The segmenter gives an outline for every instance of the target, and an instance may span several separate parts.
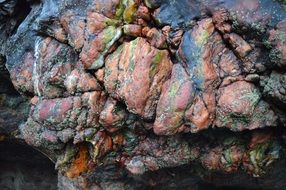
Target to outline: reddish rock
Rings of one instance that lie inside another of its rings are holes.
[[[106,93],[103,91],[95,91],[93,92],[88,92],[83,94],[82,97],[82,103],[83,107],[87,107],[86,124],[86,126],[95,127],[99,126],[99,118],[100,114],[103,109],[106,99]]]
[[[172,30],[170,26],[164,26],[162,29],[162,31],[166,38],[168,43],[169,44],[174,47],[178,47],[181,41],[183,34],[183,30],[173,31]]]
[[[96,91],[92,92],[86,92],[81,96],[64,98],[50,99],[40,99],[32,109],[31,116],[33,120],[43,125],[43,127],[62,129],[67,127],[71,128],[75,128],[76,126],[89,127],[94,127],[99,125],[99,115],[104,105],[106,99],[105,94],[101,91]]]
[[[98,81],[102,83],[104,82],[104,75],[105,71],[104,68],[100,68],[102,69],[98,69],[95,73],[95,76]]]
[[[119,0],[105,0],[103,1],[93,1],[92,5],[96,12],[105,16],[106,17],[113,19],[115,19],[119,16],[117,12],[118,12],[118,9],[122,8],[120,7],[121,1]]]
[[[106,59],[105,72],[105,86],[107,91],[113,96],[124,100],[129,111],[137,114],[145,118],[151,118],[154,116],[155,110],[159,97],[163,83],[165,82],[170,74],[172,65],[167,51],[163,50],[158,50],[154,48],[143,38],[137,38],[137,39],[128,43],[125,43]]]
[[[187,125],[190,125],[190,131],[194,133],[208,128],[211,125],[215,118],[215,112],[216,106],[215,95],[214,91],[210,90],[206,90],[202,95],[197,95],[192,104],[190,108],[186,110],[184,117]]]
[[[224,33],[229,33],[231,30],[231,25],[226,21],[229,21],[229,14],[225,9],[221,9],[219,10],[214,12],[212,17],[216,28],[217,29],[221,32]]]
[[[153,46],[159,49],[162,49],[167,47],[166,44],[166,38],[161,31],[160,31],[155,28],[151,28],[153,29],[150,29],[146,35],[148,42]]]
[[[123,30],[124,34],[135,37],[139,37],[141,36],[141,32],[142,28],[140,25],[130,24],[129,25],[125,25],[123,26]]]
[[[212,35],[214,32],[214,26],[211,19],[205,19],[198,22],[198,25],[194,26],[192,30],[185,33],[181,44],[178,53],[179,58],[188,66],[188,71],[195,83],[198,89],[203,90],[211,85],[215,86],[219,79],[218,76],[218,72],[216,66],[213,62],[219,59],[213,59],[213,55],[215,56],[216,47],[213,45],[213,41],[216,41],[216,36],[213,37]]]
[[[112,98],[108,98],[102,111],[100,114],[99,122],[109,131],[112,132],[114,132],[122,127],[125,122],[125,120],[127,116],[127,114],[124,108],[120,107],[120,105],[118,105],[119,102]]]
[[[94,149],[95,150],[91,151],[91,156],[96,165],[99,158],[104,156],[107,152],[112,150],[113,148],[113,143],[112,139],[106,132],[102,131],[98,131],[95,135],[88,140],[91,144],[92,143]]]
[[[139,18],[143,19],[147,21],[149,21],[151,17],[149,10],[146,6],[144,6],[140,5],[137,10],[136,13],[136,17]]]
[[[244,57],[252,50],[252,48],[243,38],[238,35],[234,33],[230,33],[232,34],[228,34],[224,35],[224,37],[231,45],[234,50],[239,56],[243,58]]]
[[[69,74],[70,74],[72,70],[75,66],[77,62],[76,53],[68,46],[59,42],[48,37],[44,39],[39,39],[36,43],[36,51],[39,51],[35,55],[35,61],[33,67],[33,75],[34,91],[35,95],[40,96],[51,98],[59,97],[63,96],[63,91],[64,81]]]
[[[171,135],[176,133],[179,129],[183,123],[184,114],[188,106],[191,105],[194,97],[195,91],[193,83],[183,67],[179,64],[176,64],[173,66],[171,78],[164,84],[162,92],[157,106],[155,123],[153,127],[156,134],[163,135]]]
[[[65,31],[66,31],[68,35],[67,36],[69,44],[77,50],[79,50],[83,47],[84,41],[84,35],[86,24],[84,19],[86,18],[77,15],[73,12],[72,11],[68,11],[60,17],[60,22],[64,30]]]
[[[221,158],[223,151],[224,150],[220,147],[216,147],[212,149],[208,151],[209,152],[202,157],[201,158],[202,165],[208,169],[209,170],[218,170],[222,167],[221,164]]]
[[[217,116],[215,124],[219,127],[225,127],[229,128],[234,131],[240,131],[246,129],[250,129],[261,128],[267,126],[275,126],[277,118],[272,110],[270,109],[268,104],[260,100],[261,96],[257,88],[253,84],[243,81],[238,81],[220,89],[219,92],[217,112]]]
[[[80,55],[81,60],[86,70],[87,69],[96,69],[101,68],[104,64],[104,56],[108,54],[107,53],[109,49],[114,43],[115,41],[119,39],[122,33],[121,29],[116,28],[113,26],[109,26],[97,34],[95,34],[91,33],[91,34],[87,36],[87,41],[85,41],[84,46]]]
[[[94,91],[99,91],[101,90],[101,86],[100,85],[97,81],[95,77],[88,73],[86,73],[82,70],[76,70],[75,68],[67,78],[64,83],[68,93],[72,94],[85,92]]]
[[[87,13],[87,21],[85,35],[85,40],[80,56],[81,61],[86,69],[97,69],[103,66],[104,62],[104,58],[108,51],[116,41],[121,37],[122,33],[121,28],[117,28],[116,25],[118,21],[104,16],[90,9]]]
[[[88,147],[83,145],[81,145],[79,149],[79,151],[77,155],[73,161],[72,162],[70,166],[71,167],[67,169],[66,173],[67,177],[72,178],[77,177],[82,174],[82,173],[87,171],[88,167],[87,168],[88,160]]]

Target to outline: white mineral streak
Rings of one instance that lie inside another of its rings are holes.
[[[41,63],[39,53],[39,49],[41,42],[41,38],[39,37],[37,37],[35,43],[35,52],[34,54],[35,60],[33,64],[33,76],[32,80],[33,78],[34,88],[34,92],[37,96],[41,96],[41,93],[39,87],[39,81],[41,73]]]

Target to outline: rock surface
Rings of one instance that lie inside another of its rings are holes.
[[[0,0],[0,123],[0,141],[20,141],[38,149],[55,162],[58,173],[58,188],[64,190],[77,189],[207,189],[225,186],[255,189],[284,189],[286,182],[285,178],[286,130],[286,77],[286,14],[284,1],[266,0],[213,0],[196,1],[186,0],[177,1],[169,0],[87,0],[82,1],[70,0]]]

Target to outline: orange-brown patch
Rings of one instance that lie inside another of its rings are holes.
[[[82,174],[82,173],[87,171],[88,161],[88,150],[86,146],[82,145],[81,145],[78,153],[76,159],[72,162],[70,167],[66,173],[67,177],[72,178],[77,177]]]

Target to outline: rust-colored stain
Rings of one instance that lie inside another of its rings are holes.
[[[82,173],[87,171],[88,159],[88,150],[86,146],[82,145],[80,147],[79,153],[78,153],[76,158],[71,164],[71,166],[66,173],[67,177],[72,178],[77,177],[82,174]]]

